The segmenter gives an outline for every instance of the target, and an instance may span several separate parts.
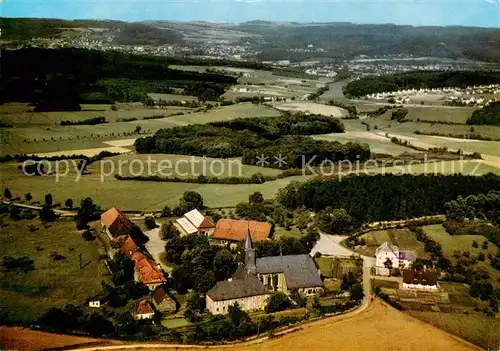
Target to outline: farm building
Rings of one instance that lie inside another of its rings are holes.
[[[135,319],[139,320],[142,319],[151,319],[154,317],[155,311],[149,299],[145,299],[140,301],[137,307],[135,314]]]
[[[436,270],[432,269],[415,270],[411,269],[405,269],[403,272],[403,289],[431,290],[437,290],[437,282],[438,274]]]
[[[386,276],[390,275],[390,269],[399,268],[408,268],[416,259],[416,254],[412,251],[400,251],[399,247],[391,244],[390,242],[385,242],[377,248],[375,253],[376,257],[376,271],[378,275],[384,275]]]
[[[176,302],[169,296],[164,287],[159,287],[153,292],[152,297],[152,301],[154,306],[156,310],[164,314],[176,313]]]
[[[215,225],[210,218],[196,209],[193,210],[186,213],[180,218],[176,220],[177,223],[182,235],[187,235],[196,233],[201,234],[208,236],[212,235],[215,229]]]
[[[250,232],[252,241],[260,241],[268,239],[272,230],[271,223],[263,222],[243,220],[225,219],[220,219],[217,223],[215,230],[211,238],[213,243],[222,245],[229,244],[232,246],[236,246],[239,241],[245,240],[247,233]]]
[[[122,211],[114,207],[101,214],[100,221],[101,227],[101,231],[105,232],[111,240],[123,235],[130,235],[134,241],[136,243],[140,245],[144,244],[149,240],[147,236],[145,236],[138,226],[133,223]]]

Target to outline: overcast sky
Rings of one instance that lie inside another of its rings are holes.
[[[364,0],[296,0],[292,1],[268,0],[159,0],[152,1],[140,0],[37,0],[0,0],[0,17],[37,17],[75,19],[111,19],[129,21],[156,20],[201,20],[217,22],[240,22],[257,19],[279,21],[316,22],[388,23],[418,25],[454,25],[492,27],[500,28],[500,8],[496,2],[500,0],[402,0],[398,1]]]

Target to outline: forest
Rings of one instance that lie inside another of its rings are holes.
[[[482,108],[474,111],[465,124],[474,125],[500,125],[500,102],[494,102],[489,105]]]
[[[491,190],[500,189],[500,176],[490,173],[483,176],[447,175],[373,175],[349,176],[340,180],[328,180],[314,179],[304,183],[288,185],[278,196],[278,201],[287,208],[294,209],[304,206],[315,211],[321,211],[328,207],[345,209],[357,225],[373,221],[396,220],[446,213],[446,203],[455,199],[459,196],[465,197],[474,194],[487,193]]]
[[[470,86],[496,84],[500,83],[500,72],[488,71],[416,71],[394,74],[386,74],[378,76],[368,76],[349,82],[343,89],[344,95],[350,98],[362,97],[369,94],[395,91],[408,89],[455,87],[463,88]]]
[[[306,135],[336,133],[341,133],[345,130],[343,124],[338,120],[319,115],[306,115],[299,113],[295,115],[285,113],[279,117],[257,118],[241,118],[230,121],[214,122],[203,125],[192,125],[159,130],[154,136],[137,139],[135,143],[136,151],[140,153],[154,153],[177,154],[223,158],[243,156],[243,163],[253,164],[257,161],[256,156],[265,153],[271,160],[275,156],[282,155],[288,157],[284,168],[301,168],[302,155],[317,156],[317,162],[324,158],[339,160],[367,160],[370,156],[370,151],[368,147],[354,143],[342,144],[338,142],[316,141]]]
[[[168,64],[181,64],[192,60],[176,59],[167,59],[162,57],[140,56],[115,52],[78,49],[49,49],[29,48],[12,51],[7,50],[2,53],[1,67],[2,75],[0,82],[0,103],[13,101],[20,102],[40,103],[45,107],[38,110],[74,110],[78,104],[84,102],[84,97],[94,92],[94,97],[88,100],[111,100],[116,99],[123,101],[129,96],[136,101],[149,92],[164,92],[173,87],[185,89],[185,93],[197,96],[204,100],[217,100],[227,87],[236,83],[236,78],[222,74],[194,72],[169,69]]]

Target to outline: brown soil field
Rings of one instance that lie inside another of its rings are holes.
[[[36,331],[24,328],[0,327],[0,350],[7,350],[32,351],[38,350],[58,348],[65,348],[78,347],[77,345],[89,347],[92,345],[110,345],[120,343],[117,341],[110,341],[102,339],[98,339],[68,335],[55,334]]]
[[[317,350],[351,350],[364,351],[383,350],[448,351],[469,351],[481,349],[461,339],[394,309],[377,300],[362,312],[329,318],[304,325],[297,331],[269,340],[265,340],[261,342],[256,341],[233,345],[208,347],[204,346],[174,345],[170,347],[166,344],[156,344],[148,343],[122,346],[118,345],[100,348],[94,347],[83,348],[79,351],[110,350],[150,350],[154,351],[167,350],[197,350],[201,349],[246,351]]]

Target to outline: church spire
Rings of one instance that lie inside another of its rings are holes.
[[[248,274],[256,274],[256,261],[255,250],[252,246],[252,242],[250,232],[249,228],[247,234],[244,247],[245,253],[245,263],[246,269]]]
[[[252,242],[251,238],[250,229],[248,229],[245,242],[245,247],[244,245],[245,250],[246,250],[254,248],[252,246]]]

